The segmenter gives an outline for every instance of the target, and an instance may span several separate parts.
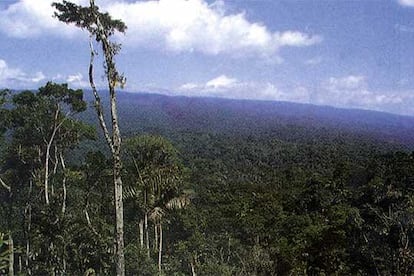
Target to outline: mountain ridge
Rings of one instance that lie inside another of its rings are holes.
[[[302,135],[307,135],[313,131],[322,132],[339,133],[345,134],[350,133],[357,136],[370,136],[388,143],[402,145],[414,150],[414,117],[370,110],[338,108],[337,107],[279,101],[244,100],[209,97],[194,97],[142,92],[136,93],[121,91],[118,95],[118,109],[121,125],[125,133],[129,135],[140,132],[150,132],[162,134],[173,131],[189,131],[219,133],[230,133],[242,135],[255,135],[255,133],[282,135],[284,130],[290,131],[294,128],[301,129]],[[107,103],[108,97],[106,93],[102,93],[102,102],[107,113],[108,112]],[[85,89],[85,100],[93,101],[92,93]]]

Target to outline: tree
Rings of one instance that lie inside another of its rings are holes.
[[[368,180],[355,191],[355,203],[359,209],[359,213],[355,239],[352,243],[355,247],[353,251],[357,259],[353,263],[361,262],[367,274],[396,275],[412,275],[414,270],[414,192],[413,188],[414,180],[414,155],[403,152],[395,152],[378,158],[366,169]]]
[[[64,229],[65,217],[67,202],[67,189],[70,179],[70,171],[66,168],[65,159],[66,152],[75,146],[84,138],[91,138],[95,131],[72,117],[86,109],[86,104],[83,100],[83,91],[70,89],[66,84],[56,84],[49,82],[43,87],[39,88],[37,93],[26,91],[13,95],[12,100],[8,102],[7,114],[8,142],[4,155],[5,161],[0,167],[0,176],[7,187],[7,195],[1,192],[2,199],[7,210],[7,228],[11,247],[13,246],[12,236],[24,236],[26,251],[25,261],[26,273],[30,274],[33,267],[41,267],[42,271],[32,271],[38,273],[64,273],[65,259],[63,247],[66,241],[58,237],[62,231],[52,231],[56,229]],[[15,243],[23,242],[21,238]],[[35,258],[37,264],[32,264]]]
[[[163,235],[163,224],[169,211],[185,208],[189,203],[189,193],[183,193],[183,171],[178,161],[176,150],[170,142],[163,137],[147,135],[143,135],[130,138],[126,141],[125,150],[127,163],[126,167],[129,173],[131,185],[126,187],[125,198],[132,198],[141,207],[142,213],[139,223],[140,243],[142,249],[144,242],[144,234],[145,232],[146,248],[149,255],[149,244],[148,219],[153,222],[154,228],[154,249],[158,254],[158,271],[160,275],[162,271]]]
[[[121,169],[122,171],[121,152],[121,137],[118,120],[115,88],[119,85],[123,86],[126,80],[123,75],[117,71],[114,58],[121,48],[119,44],[110,41],[110,38],[116,31],[124,33],[126,29],[126,25],[120,20],[115,20],[107,13],[103,13],[99,11],[99,7],[95,5],[94,0],[90,0],[90,7],[82,7],[65,0],[61,3],[56,3],[51,4],[58,10],[54,14],[59,20],[68,24],[73,22],[76,26],[88,31],[90,35],[90,45],[89,81],[95,98],[95,109],[107,143],[111,151],[113,164],[113,171],[115,198],[116,228],[116,271],[117,275],[125,275],[124,244],[122,186]],[[110,133],[105,121],[102,104],[94,80],[94,72],[93,74],[95,51],[93,45],[93,37],[101,46],[105,61],[104,67],[109,91],[112,128],[112,136]]]

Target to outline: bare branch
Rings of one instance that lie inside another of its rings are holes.
[[[62,207],[61,211],[62,217],[64,216],[66,208],[66,201],[67,197],[66,184],[66,167],[64,159],[63,154],[61,151],[59,155],[63,171],[63,181],[62,179],[63,194]]]
[[[8,190],[9,194],[11,191],[11,187],[9,186],[3,181],[1,177],[0,178],[0,183],[4,188]]]
[[[90,53],[89,74],[89,82],[93,92],[95,100],[95,102],[94,106],[97,113],[100,125],[104,133],[105,138],[107,143],[110,148],[112,153],[114,153],[113,141],[111,137],[110,136],[108,129],[105,122],[103,110],[100,97],[97,90],[94,80],[93,73],[93,68],[95,53],[94,47],[93,46],[92,35],[90,35],[90,39],[89,43],[90,49]]]
[[[87,223],[90,228],[95,235],[99,236],[98,232],[95,230],[91,222],[87,209],[85,207],[84,212],[85,216],[87,221]]]

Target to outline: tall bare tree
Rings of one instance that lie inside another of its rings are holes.
[[[122,168],[121,155],[121,136],[119,128],[115,90],[118,85],[123,86],[125,82],[124,76],[118,72],[114,58],[121,48],[119,44],[113,42],[109,39],[117,31],[124,34],[127,26],[120,20],[115,20],[107,13],[103,13],[99,11],[99,7],[91,0],[89,7],[82,7],[65,0],[61,3],[54,3],[52,4],[56,9],[55,15],[59,20],[68,24],[73,23],[82,29],[86,29],[90,35],[90,45],[89,81],[95,98],[95,109],[107,143],[111,151],[113,163],[113,175],[115,195],[116,231],[116,271],[117,275],[125,275],[123,227],[123,216],[122,185],[121,172]],[[101,46],[105,61],[104,65],[109,93],[112,131],[107,127],[100,97],[94,81],[94,58],[96,54],[93,40]]]

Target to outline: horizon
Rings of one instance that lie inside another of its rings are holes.
[[[118,69],[128,77],[125,92],[134,93],[141,91],[172,96],[204,97],[300,103],[346,109],[369,110],[414,117],[414,59],[410,53],[414,46],[414,0],[364,1],[353,2],[347,1],[241,1],[169,0],[151,1],[121,0],[115,1],[97,0],[96,4],[116,18],[124,21],[129,27],[125,36],[116,36],[116,40],[122,43],[123,47],[117,59]],[[53,10],[50,0],[9,0],[0,2],[0,31],[3,35],[3,41],[0,45],[0,88],[21,89],[36,89],[49,81],[69,83],[70,87],[88,89],[87,75],[88,55],[87,34],[72,26],[67,26],[52,18]],[[77,4],[87,5],[87,0],[74,0]],[[103,73],[101,68],[97,73],[97,81]]]

